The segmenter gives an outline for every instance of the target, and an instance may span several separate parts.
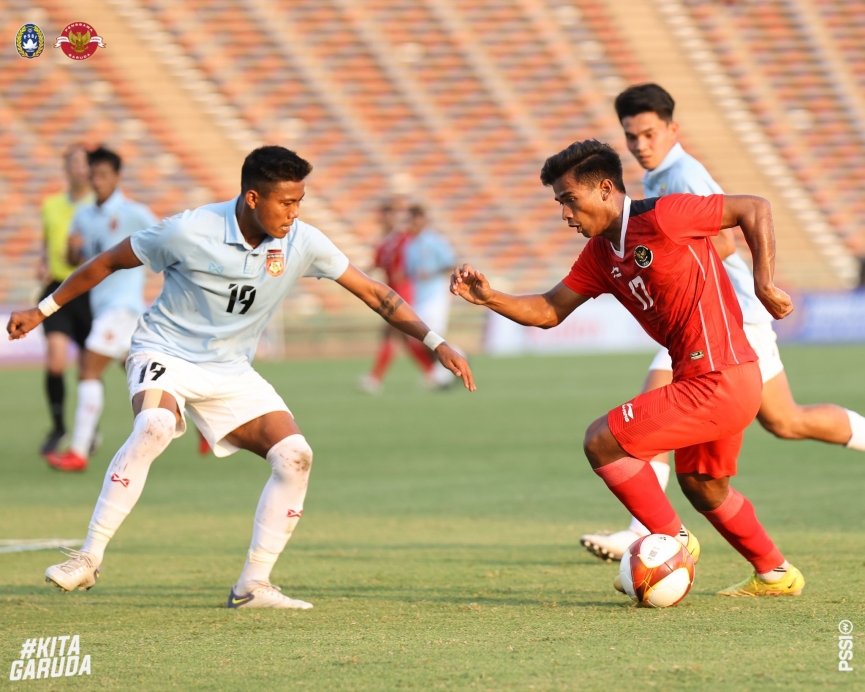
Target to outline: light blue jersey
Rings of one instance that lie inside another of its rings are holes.
[[[723,194],[723,191],[700,162],[685,152],[678,142],[668,153],[660,165],[652,171],[647,171],[643,179],[644,193],[647,198],[657,197],[675,193],[689,193],[699,195]],[[735,252],[722,261],[730,278],[742,310],[744,323],[759,324],[772,322],[773,319],[756,297],[752,273],[742,258]]]
[[[125,198],[119,188],[101,205],[93,203],[83,207],[75,214],[71,225],[72,233],[80,234],[83,240],[82,253],[85,259],[89,259],[115,245],[133,234],[158,222],[157,217],[144,205]],[[140,314],[144,311],[143,295],[146,271],[142,267],[112,274],[90,291],[91,310],[95,319],[109,310],[121,309]]]
[[[409,242],[406,251],[406,273],[413,283],[415,304],[419,304],[440,298],[441,294],[448,292],[449,283],[445,274],[455,266],[456,259],[453,249],[445,237],[431,228],[426,228]]]
[[[254,250],[245,240],[236,220],[237,198],[226,202],[208,205],[169,218],[132,236],[132,251],[150,270],[164,273],[164,285],[160,296],[142,318],[132,340],[131,354],[154,349],[220,373],[243,372],[253,359],[258,341],[265,327],[290,290],[301,277],[338,279],[350,265],[347,257],[318,229],[296,219],[285,239],[267,238]]]

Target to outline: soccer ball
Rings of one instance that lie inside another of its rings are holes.
[[[620,579],[626,594],[640,606],[658,608],[673,606],[678,603],[687,595],[694,580],[695,568],[693,558],[684,546],[674,537],[658,534],[652,534],[641,538],[631,545],[622,557],[620,565]]]

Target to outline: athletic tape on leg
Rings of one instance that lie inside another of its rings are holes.
[[[145,410],[149,409],[158,408],[161,402],[163,391],[156,389],[147,389],[144,394],[141,410]]]

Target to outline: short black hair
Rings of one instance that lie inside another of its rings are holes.
[[[631,86],[617,96],[615,103],[615,108],[620,122],[626,117],[630,117],[649,112],[653,112],[661,119],[668,123],[672,121],[675,103],[672,97],[665,89],[654,83],[645,83]]]
[[[585,184],[598,184],[606,179],[611,180],[618,191],[625,192],[622,162],[617,153],[607,144],[594,139],[580,142],[575,142],[565,149],[547,159],[541,171],[541,182],[548,187],[565,174],[571,174],[576,181]]]
[[[115,152],[101,145],[87,152],[88,163],[91,167],[98,163],[108,162],[115,172],[120,172],[122,165],[122,161],[120,156]]]
[[[286,181],[299,182],[305,179],[312,171],[312,165],[293,151],[277,145],[270,145],[255,149],[244,160],[241,173],[241,188],[243,193],[253,189],[262,192],[268,192],[270,185]]]

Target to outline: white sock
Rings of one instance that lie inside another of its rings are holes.
[[[104,405],[104,388],[101,380],[81,380],[78,385],[78,397],[73,434],[70,449],[81,457],[88,458],[97,427]]]
[[[782,579],[785,575],[790,565],[788,561],[784,559],[784,562],[778,567],[767,573],[758,573],[758,576],[765,581],[771,583]]]
[[[668,484],[670,473],[670,467],[667,463],[656,461],[651,461],[650,464],[655,473],[662,490],[665,490]],[[629,530],[642,536],[651,533],[636,517],[632,517]]]
[[[87,537],[80,551],[95,555],[97,564],[101,564],[106,546],[141,495],[151,464],[165,449],[173,438],[177,421],[173,412],[161,408],[142,410],[135,419],[132,433],[114,457],[106,472],[102,490],[92,516]]]
[[[850,440],[847,442],[846,447],[860,451],[865,451],[865,417],[853,411],[845,409],[848,416],[852,433]]]
[[[268,451],[266,458],[273,470],[260,498],[255,516],[252,540],[245,565],[236,585],[236,593],[244,596],[252,590],[254,582],[269,582],[270,573],[289,539],[302,514],[304,501],[307,489],[313,453],[304,436],[297,434],[284,438]]]

